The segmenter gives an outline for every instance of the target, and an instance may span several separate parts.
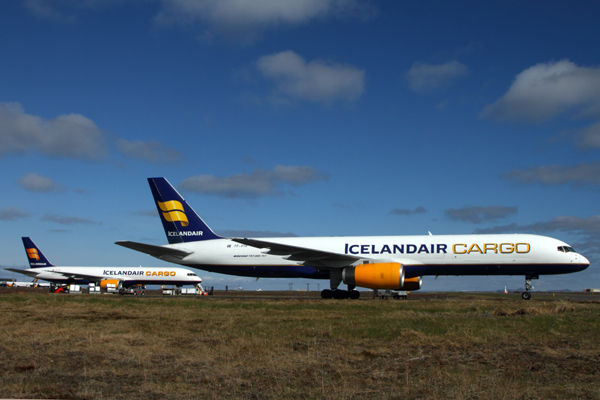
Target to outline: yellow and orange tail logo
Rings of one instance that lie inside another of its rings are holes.
[[[40,259],[38,252],[39,251],[35,248],[30,248],[26,249],[26,251],[27,253],[29,258],[34,259],[37,261],[41,260]]]
[[[188,226],[189,222],[182,206],[181,202],[177,201],[166,201],[164,202],[157,202],[160,208],[163,212],[163,216],[167,221],[172,222],[177,221],[181,222],[181,226]]]

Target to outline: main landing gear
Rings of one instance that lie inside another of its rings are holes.
[[[531,295],[530,290],[531,292],[534,288],[531,283],[532,279],[539,279],[539,275],[526,275],[525,280],[525,292],[522,293],[522,299],[525,300],[529,300],[531,299]]]
[[[338,287],[342,281],[342,273],[341,269],[330,270],[330,289],[326,289],[321,292],[321,297],[324,299],[358,299],[360,296],[360,291],[355,290],[355,286],[348,285],[348,290],[344,290],[338,289]]]

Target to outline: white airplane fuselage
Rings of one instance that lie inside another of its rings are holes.
[[[428,275],[521,275],[560,274],[581,271],[589,266],[589,261],[583,256],[571,250],[568,244],[554,238],[528,234],[494,234],[486,235],[379,236],[375,237],[315,237],[259,238],[262,241],[356,257],[361,260],[352,264],[368,262],[394,262],[404,264],[406,278]],[[326,278],[322,273],[331,268],[321,265],[312,266],[310,261],[294,261],[282,256],[267,254],[265,250],[238,243],[229,239],[211,240],[168,245],[162,246],[186,251],[192,253],[183,259],[165,256],[160,259],[205,270],[237,275],[261,277],[278,277],[297,276],[303,270],[307,277]],[[331,265],[333,269],[342,265]]]
[[[396,290],[420,290],[424,275],[523,275],[526,282],[523,299],[530,300],[531,280],[543,275],[572,273],[586,269],[590,262],[564,242],[549,237],[527,234],[455,235],[346,237],[225,238],[214,233],[171,184],[163,177],[147,178],[169,245],[159,246],[130,241],[119,241],[115,244],[151,255],[162,260],[208,271],[232,275],[253,277],[329,279],[330,288],[322,291],[322,298],[360,298],[356,287]],[[337,289],[342,282],[347,285],[348,291]]]
[[[161,285],[175,285],[179,286],[188,285],[197,285],[203,281],[191,271],[183,268],[171,267],[158,268],[154,267],[114,267],[60,266],[52,266],[50,267],[34,268],[23,270],[29,272],[30,277],[33,272],[36,278],[56,283],[66,283],[71,282],[87,284],[88,283],[96,283],[105,280],[112,280],[126,282],[127,285],[143,284],[146,285],[154,284]],[[89,277],[81,277],[81,275],[89,275]]]
[[[26,269],[4,268],[10,271],[20,273],[36,279],[41,279],[49,282],[65,284],[75,283],[84,284],[98,284],[103,288],[111,286],[119,289],[139,284],[174,285],[178,286],[191,285],[201,285],[202,280],[192,271],[177,267],[112,267],[104,266],[100,267],[76,266],[58,266],[51,263],[33,241],[28,237],[22,237],[23,243],[30,267]]]

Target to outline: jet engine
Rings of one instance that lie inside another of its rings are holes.
[[[386,263],[382,263],[362,264],[355,267],[346,267],[342,272],[343,282],[351,286],[358,286],[373,289],[398,289],[404,286],[404,266],[399,263],[390,262]]]
[[[116,289],[121,289],[122,287],[122,281],[118,279],[106,279],[101,281],[100,282],[100,286],[101,288],[106,290],[107,289],[107,285],[115,285],[110,287]]]
[[[415,291],[420,289],[422,285],[422,278],[423,277],[419,276],[418,277],[408,278],[404,280],[404,284],[400,289],[400,290],[407,291]]]

